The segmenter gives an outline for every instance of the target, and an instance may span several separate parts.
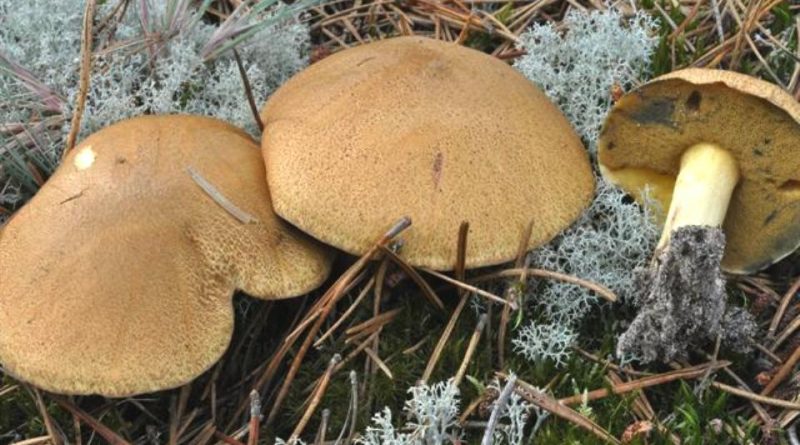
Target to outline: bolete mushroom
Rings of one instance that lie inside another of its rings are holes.
[[[317,287],[329,272],[331,256],[327,249],[280,220],[272,211],[258,144],[242,131],[215,119],[190,116],[148,116],[123,121],[91,135],[73,150],[36,196],[5,226],[0,243],[0,361],[10,374],[56,393],[125,396],[175,387],[190,381],[212,365],[226,349],[233,331],[232,295],[236,288],[258,298],[273,299],[303,294]]]
[[[706,285],[721,278],[719,260],[710,262],[709,258],[721,257],[721,268],[732,273],[751,273],[767,267],[790,254],[800,245],[800,104],[777,86],[745,75],[727,71],[703,69],[685,69],[657,78],[621,98],[608,116],[598,144],[598,159],[604,177],[641,198],[641,189],[646,185],[652,189],[651,197],[666,211],[662,236],[659,242],[650,282],[664,283],[651,288],[647,292],[667,294],[676,299],[685,298],[679,294],[695,295],[710,309],[704,322],[706,334],[718,328],[725,296],[723,286],[717,283],[710,292]],[[693,238],[681,237],[679,250],[670,245],[672,238],[681,231],[694,233]],[[679,326],[677,331],[686,336],[698,334]],[[682,305],[675,302],[671,307],[677,318]],[[704,289],[710,293],[701,296],[698,289]],[[681,255],[681,262],[668,258]],[[711,233],[721,228],[725,235]]]
[[[451,270],[456,262],[456,235],[463,220],[471,224],[465,266],[474,267],[498,264],[515,258],[524,228],[533,220],[530,248],[546,242],[571,223],[591,201],[595,184],[586,151],[565,117],[538,88],[507,64],[484,53],[455,44],[419,37],[400,37],[363,45],[331,55],[296,75],[275,92],[260,112],[265,128],[262,145],[274,208],[279,215],[319,240],[359,256],[368,249],[376,233],[383,233],[398,217],[409,216],[414,225],[406,232],[401,254],[411,265],[442,270]]]

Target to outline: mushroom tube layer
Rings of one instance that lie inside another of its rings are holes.
[[[214,119],[189,116],[147,116],[120,122],[91,135],[73,150],[36,196],[5,226],[0,243],[0,362],[10,374],[56,393],[125,396],[175,387],[187,383],[217,361],[228,345],[233,329],[232,296],[235,288],[264,299],[289,297],[310,291],[324,280],[330,269],[330,254],[324,247],[281,221],[272,211],[259,148],[244,132]],[[223,199],[252,218],[244,223],[222,205]],[[201,187],[191,171],[213,187],[213,194]]]
[[[723,227],[727,242],[721,267],[731,273],[749,273],[765,268],[792,253],[800,244],[800,104],[777,86],[737,73],[717,70],[685,69],[658,78],[619,99],[606,121],[598,145],[598,158],[603,176],[641,198],[641,189],[649,185],[651,195],[665,212],[666,228],[661,244],[666,246],[678,210],[695,212],[697,223]],[[676,184],[676,179],[686,165],[692,165],[695,175],[684,174],[695,190],[687,189],[673,199],[674,191],[690,183]],[[686,155],[693,146],[698,153]]]

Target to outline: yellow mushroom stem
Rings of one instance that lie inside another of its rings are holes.
[[[666,220],[656,252],[660,252],[668,243],[672,232],[681,227],[695,225],[721,227],[726,215],[732,193],[740,177],[737,162],[729,152],[716,145],[708,143],[699,143],[686,150],[682,156],[680,170],[674,186],[672,198]]]

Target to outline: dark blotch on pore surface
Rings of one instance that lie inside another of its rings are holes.
[[[704,226],[689,226],[677,229],[671,235],[669,246],[660,253],[654,268],[637,271],[637,305],[641,310],[628,329],[619,339],[617,351],[620,356],[634,357],[645,362],[658,360],[666,362],[686,355],[689,344],[716,337],[721,331],[721,323],[726,307],[725,281],[720,269],[720,263],[724,252],[725,238],[721,229]]]
[[[674,127],[673,115],[675,107],[674,100],[660,97],[651,99],[643,96],[642,101],[639,107],[633,109],[628,113],[630,118],[641,124],[655,124]]]
[[[692,91],[688,98],[686,102],[686,107],[691,111],[695,112],[699,110],[700,105],[702,98],[701,93],[697,91]]]

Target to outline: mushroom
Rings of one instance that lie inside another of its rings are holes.
[[[233,330],[232,296],[236,288],[259,298],[274,299],[303,294],[317,287],[329,274],[331,258],[329,250],[280,220],[272,211],[259,147],[246,133],[215,119],[190,116],[148,116],[123,121],[95,133],[78,145],[34,198],[5,226],[0,243],[0,361],[8,373],[49,391],[68,394],[98,394],[118,397],[182,386],[208,368],[225,352]]]
[[[466,257],[466,267],[487,266],[509,261],[517,255],[520,234],[533,221],[528,247],[544,244],[572,222],[591,201],[595,184],[587,153],[567,120],[539,89],[506,63],[483,53],[451,43],[419,37],[399,37],[368,44],[333,54],[296,75],[275,92],[260,112],[265,126],[262,145],[274,208],[281,217],[320,240],[358,256],[368,249],[376,233],[383,233],[394,220],[407,215],[415,224],[406,232],[401,254],[410,265],[450,271],[456,262],[456,235],[463,220],[469,222],[470,231]]]
[[[641,199],[641,189],[647,184],[655,201],[665,210],[663,230],[646,293],[672,299],[692,299],[707,309],[700,317],[703,332],[713,335],[718,328],[725,300],[724,285],[719,269],[741,274],[759,271],[792,253],[800,244],[800,105],[778,86],[735,72],[705,69],[685,69],[657,78],[623,97],[616,103],[605,124],[598,145],[598,158],[603,176]],[[682,303],[674,300],[670,314],[652,315],[656,317],[681,317]],[[678,326],[677,333],[688,338],[699,333]],[[673,242],[679,232],[693,233]],[[659,323],[661,330],[668,321],[663,318]]]

